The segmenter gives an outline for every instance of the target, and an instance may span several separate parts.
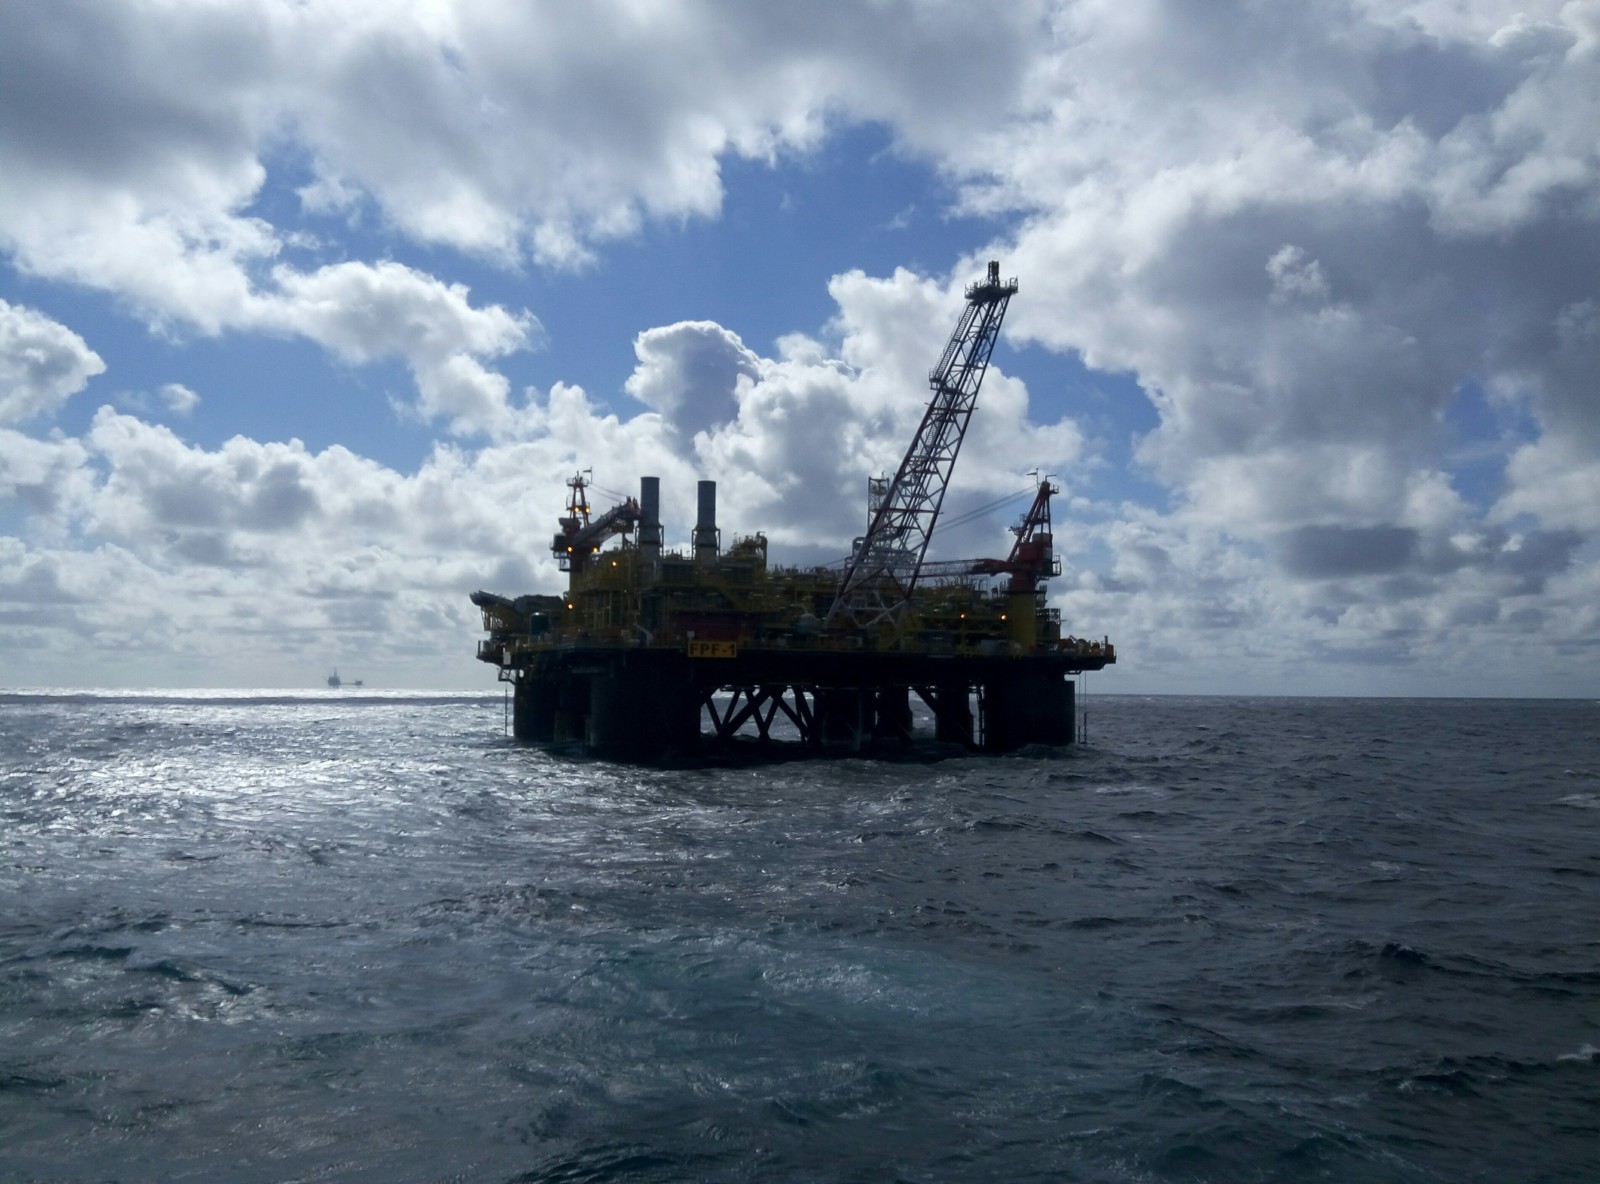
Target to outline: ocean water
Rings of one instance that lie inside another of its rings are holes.
[[[554,757],[507,741],[500,695],[382,695],[359,691],[303,695],[0,695],[0,1178],[9,1181],[1592,1181],[1600,1168],[1600,704],[1553,702],[1095,697],[1088,746],[995,759],[817,761],[662,772]]]

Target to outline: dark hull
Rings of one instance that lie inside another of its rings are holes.
[[[571,647],[526,654],[510,679],[515,687],[513,730],[519,740],[576,747],[594,756],[648,763],[670,762],[726,751],[779,746],[778,732],[789,738],[782,747],[819,755],[903,751],[922,738],[912,733],[912,695],[927,705],[935,721],[931,739],[950,751],[1005,753],[1030,745],[1064,745],[1075,740],[1075,674],[1104,667],[1106,657],[1062,653],[1016,656],[933,655],[922,653],[853,653],[834,650],[745,650],[726,658],[692,658],[678,650]]]

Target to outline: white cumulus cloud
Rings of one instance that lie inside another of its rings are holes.
[[[168,383],[162,385],[158,392],[163,403],[171,413],[182,416],[190,414],[200,403],[200,396],[190,388],[181,383]]]
[[[53,413],[71,396],[84,388],[90,379],[106,370],[104,362],[76,333],[38,312],[0,299],[0,425],[19,423]]]
[[[105,646],[182,647],[200,632],[308,658],[350,631],[400,639],[429,621],[471,624],[461,586],[555,579],[527,523],[546,521],[575,468],[624,494],[641,472],[662,476],[669,514],[687,520],[696,476],[716,477],[727,530],[763,529],[798,556],[837,556],[864,519],[864,480],[899,461],[966,281],[996,256],[1023,279],[1006,340],[1079,361],[1146,405],[1126,498],[1095,476],[1104,426],[1045,412],[999,351],[957,470],[951,515],[1025,485],[1029,470],[1073,472],[1057,531],[1073,568],[1054,593],[1069,618],[1134,636],[1163,687],[1227,650],[1261,685],[1460,686],[1486,653],[1515,653],[1530,690],[1581,687],[1596,626],[1600,514],[1600,0],[1414,0],[1272,5],[1236,0],[1034,0],[1010,4],[901,0],[869,5],[334,0],[294,6],[263,0],[65,0],[0,7],[0,250],[26,283],[105,295],[163,342],[266,333],[309,341],[349,366],[399,360],[416,384],[405,412],[454,436],[407,473],[343,450],[236,438],[206,448],[135,417],[105,410],[77,437],[37,434],[105,365],[72,330],[15,301],[0,305],[0,508],[10,512],[1,595],[34,606],[59,593],[105,604],[82,617]],[[988,220],[985,242],[940,274],[842,272],[830,281],[836,317],[764,345],[742,326],[656,315],[633,327],[637,365],[620,393],[542,377],[546,390],[513,391],[509,358],[542,343],[540,312],[462,275],[582,282],[618,243],[719,218],[734,161],[790,167],[846,128],[868,127],[954,188],[954,213]],[[30,607],[17,647],[67,646],[67,636]],[[951,548],[992,552],[1007,541],[993,519]],[[197,406],[187,385],[156,392],[175,416]]]

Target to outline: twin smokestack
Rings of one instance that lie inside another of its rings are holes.
[[[720,532],[716,523],[716,481],[700,480],[697,489],[697,516],[692,535],[693,556],[697,563],[715,562],[720,552]],[[639,546],[647,562],[654,564],[660,557],[663,539],[660,517],[660,481],[658,477],[646,476],[641,478],[640,493],[641,520],[639,530]]]

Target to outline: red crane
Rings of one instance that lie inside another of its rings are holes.
[[[591,522],[585,470],[568,479],[569,495],[566,516],[559,520],[561,531],[552,540],[551,549],[561,571],[582,572],[590,557],[599,551],[601,545],[614,534],[630,532],[643,516],[639,503],[630,497]]]

